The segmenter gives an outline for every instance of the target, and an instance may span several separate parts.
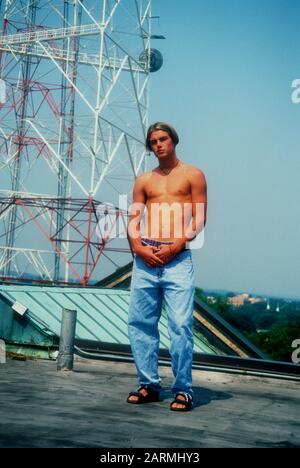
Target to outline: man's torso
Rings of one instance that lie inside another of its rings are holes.
[[[168,174],[163,173],[160,169],[156,169],[143,175],[146,201],[146,207],[144,231],[144,236],[150,238],[165,241],[175,241],[178,237],[183,237],[184,229],[189,225],[192,215],[192,197],[191,184],[189,180],[189,174],[194,168],[181,162],[181,163]]]

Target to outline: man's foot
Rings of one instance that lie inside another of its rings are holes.
[[[170,406],[170,410],[175,411],[189,411],[192,409],[193,405],[193,399],[191,395],[187,393],[182,393],[180,392],[175,395],[175,399],[171,402]]]
[[[159,400],[159,391],[154,390],[150,387],[146,385],[140,387],[137,391],[138,392],[131,392],[128,397],[127,400],[128,403],[137,404],[139,404],[151,402],[158,402]]]

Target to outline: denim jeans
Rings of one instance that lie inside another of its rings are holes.
[[[192,370],[193,336],[192,329],[194,301],[194,270],[190,250],[184,250],[163,266],[149,268],[139,256],[135,257],[133,268],[129,311],[128,324],[129,337],[140,385],[148,385],[157,391],[161,388],[158,370],[159,336],[158,325],[163,301],[167,313],[170,342],[170,352],[174,377],[172,388],[174,394],[181,392],[192,394]]]

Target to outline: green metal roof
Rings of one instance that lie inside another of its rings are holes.
[[[240,332],[223,319],[214,309],[199,299],[195,295],[194,306],[194,318],[196,326],[196,330],[194,330],[194,337],[199,331],[201,342],[206,336],[208,346],[213,347],[217,354],[224,355],[237,355],[241,357],[251,357],[265,359],[269,359],[266,355],[252,343]],[[117,269],[114,273],[106,277],[97,284],[98,287],[107,287],[115,289],[122,288],[130,288],[132,272],[132,261],[122,267]]]
[[[7,314],[7,305],[11,308],[16,301],[28,309],[22,317],[15,311],[13,315],[15,320],[29,321],[40,331],[48,335],[59,336],[60,332],[62,308],[77,309],[76,338],[86,340],[116,344],[129,344],[127,332],[127,321],[130,291],[117,289],[74,287],[70,288],[62,287],[22,285],[0,285],[0,315]],[[194,352],[217,354],[215,347],[209,343],[207,339],[197,331],[194,335]],[[163,350],[169,347],[169,340],[166,313],[163,309],[159,326],[160,336],[160,346]],[[13,333],[9,340],[18,342],[20,337]],[[1,316],[0,319],[0,336],[4,337],[1,328]]]

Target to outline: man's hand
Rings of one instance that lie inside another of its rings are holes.
[[[166,263],[173,259],[175,252],[172,244],[162,244],[159,248],[158,252],[156,253],[156,257],[163,261],[163,263]]]
[[[143,246],[137,251],[137,255],[142,258],[142,259],[147,265],[151,267],[162,266],[164,263],[162,259],[157,256],[157,252],[160,250],[156,247],[152,246]]]

